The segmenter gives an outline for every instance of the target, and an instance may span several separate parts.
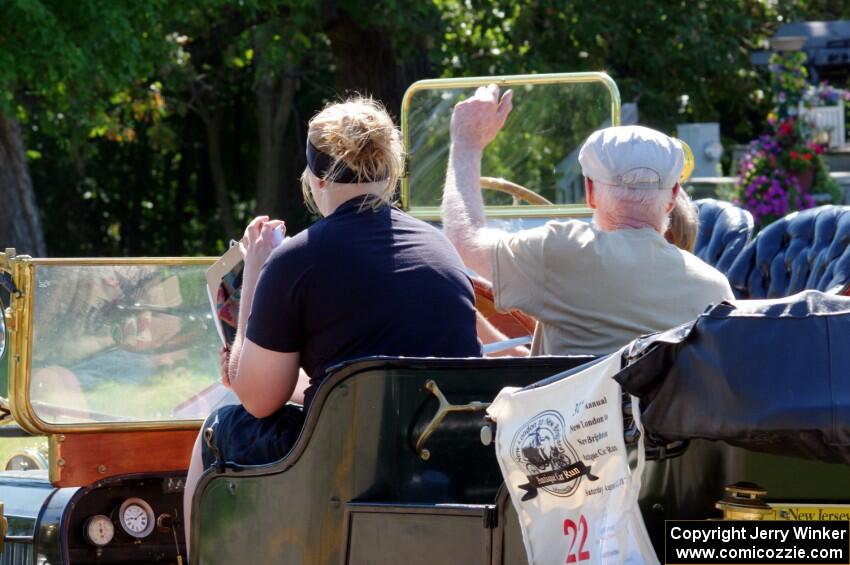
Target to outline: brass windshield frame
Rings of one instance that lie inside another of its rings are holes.
[[[10,270],[19,292],[10,299],[12,327],[8,337],[9,389],[9,402],[13,417],[20,427],[32,434],[41,435],[90,432],[175,430],[198,429],[203,420],[118,422],[76,423],[53,424],[45,421],[39,417],[31,403],[29,392],[31,380],[34,298],[36,271],[39,266],[176,266],[211,265],[218,259],[214,257],[73,258],[32,258],[24,255],[5,258],[6,265]]]
[[[401,109],[401,129],[405,155],[410,149],[410,132],[409,115],[413,96],[420,91],[456,88],[475,88],[492,84],[502,87],[512,87],[526,85],[600,83],[606,87],[611,97],[611,125],[621,125],[621,99],[617,83],[606,72],[580,72],[578,73],[557,73],[436,79],[430,79],[418,81],[411,85],[404,94]],[[487,206],[484,211],[489,218],[513,218],[536,217],[554,218],[565,217],[583,217],[592,215],[590,208],[582,204],[562,204],[549,206]],[[428,221],[440,221],[439,208],[435,206],[410,208],[410,190],[409,167],[405,167],[405,171],[401,180],[400,203],[402,208],[413,216]]]

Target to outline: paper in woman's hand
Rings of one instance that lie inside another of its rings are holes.
[[[212,311],[213,320],[223,344],[229,347],[234,340],[237,328],[244,262],[241,246],[237,244],[233,246],[206,271],[207,291]]]

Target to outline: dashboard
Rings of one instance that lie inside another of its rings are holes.
[[[178,555],[185,563],[185,546],[182,516],[185,476],[181,475],[112,478],[78,491],[68,505],[63,520],[62,532],[66,537],[65,544],[71,564],[140,563],[179,563]]]

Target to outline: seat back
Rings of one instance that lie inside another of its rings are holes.
[[[850,206],[827,205],[791,214],[767,226],[742,251],[726,274],[737,297],[747,299],[778,298],[793,295],[805,289],[847,293],[850,282]]]
[[[730,203],[709,198],[694,201],[698,209],[699,222],[694,254],[704,261],[726,274],[737,256],[750,240],[754,229],[754,223],[752,215],[746,210]]]
[[[478,359],[377,359],[361,361],[339,368],[319,387],[297,443],[285,459],[272,465],[208,471],[199,483],[194,500],[192,537],[193,563],[301,563],[306,564],[375,563],[481,563],[490,552],[493,537],[492,512],[503,479],[492,446],[484,447],[480,438],[484,412],[450,413],[424,443],[428,455],[416,451],[416,443],[433,418],[440,403],[427,386],[432,380],[451,404],[466,404],[473,401],[490,402],[504,386],[524,386],[592,360],[591,356],[565,357]]]

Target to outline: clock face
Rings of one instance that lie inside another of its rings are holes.
[[[147,537],[153,530],[155,520],[152,508],[144,500],[137,498],[126,499],[119,509],[119,517],[122,528],[126,533],[134,537],[139,538]]]
[[[145,511],[141,506],[133,504],[125,508],[122,518],[123,523],[128,530],[135,533],[139,533],[144,532],[148,524],[148,517]]]

